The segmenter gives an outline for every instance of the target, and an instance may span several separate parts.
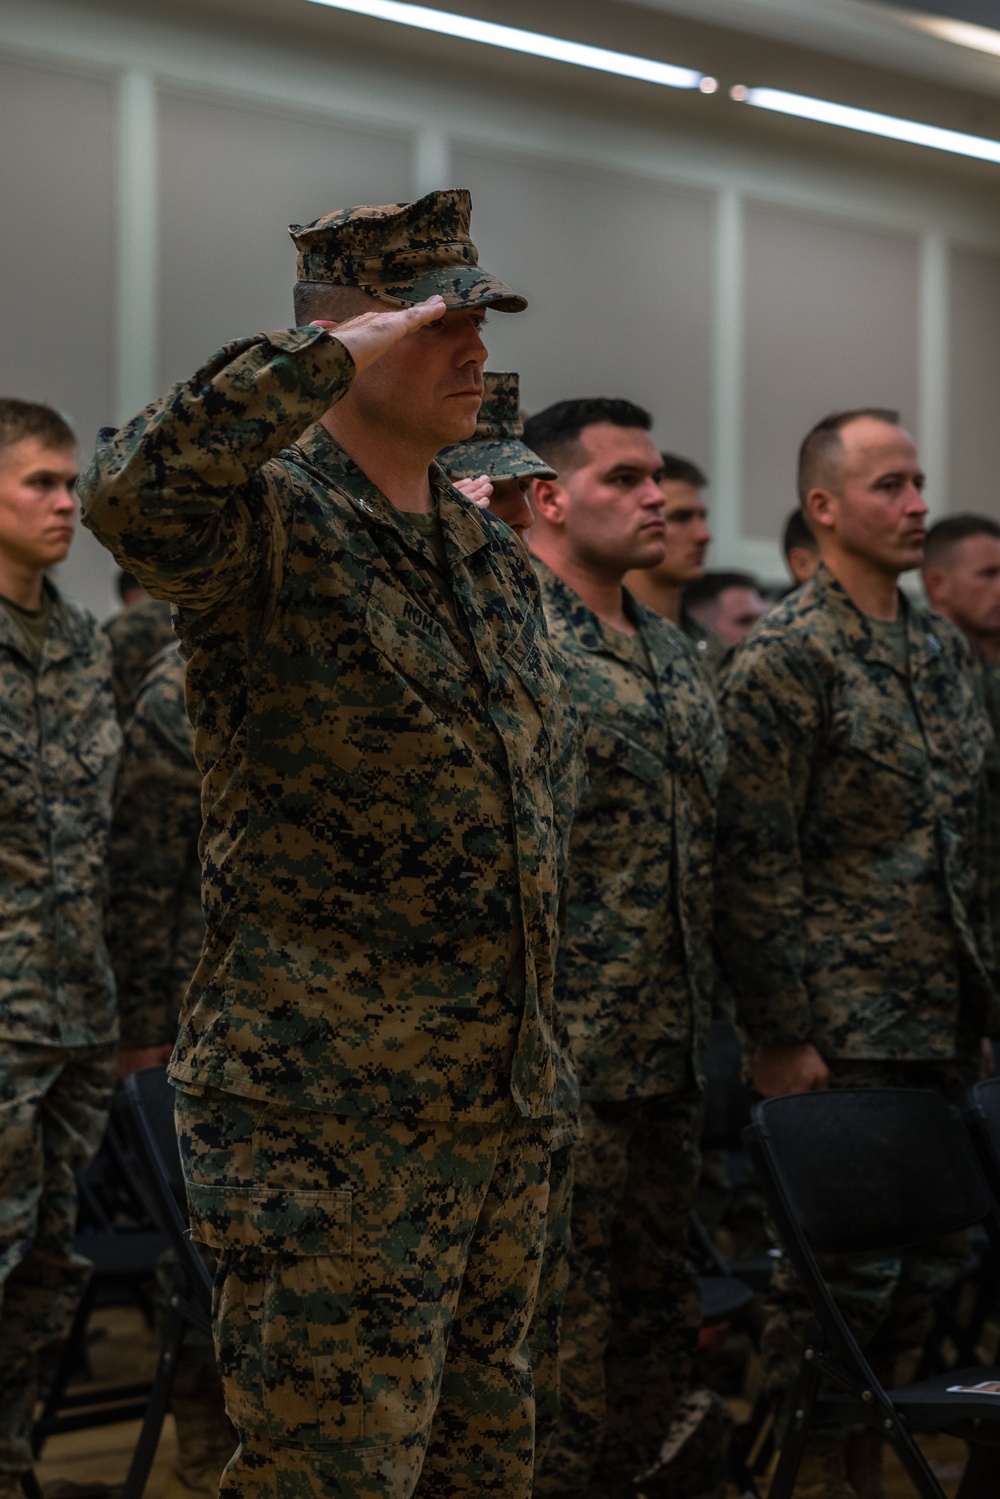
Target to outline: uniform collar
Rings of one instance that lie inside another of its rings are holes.
[[[825,564],[821,564],[810,585],[818,602],[826,605],[835,613],[845,645],[860,659],[894,667],[895,658],[881,631],[873,628],[871,619],[859,610]],[[909,601],[902,590],[898,590],[902,616],[906,621],[909,662],[911,673],[930,665],[943,654],[944,647],[933,626],[933,619],[923,610]]]
[[[49,578],[44,578],[43,590],[51,598],[53,606],[39,670],[68,659],[75,655],[90,653],[91,637],[79,612],[69,607],[59,591]],[[8,608],[0,606],[0,646],[13,650],[34,666],[25,648],[24,637]]]
[[[398,540],[411,548],[414,542],[413,528],[407,527],[392,503],[340,446],[321,423],[316,423],[305,432],[296,444],[313,466],[319,469],[349,500],[365,522],[390,529]],[[459,560],[488,545],[489,531],[477,508],[454,487],[435,462],[429,470],[431,486],[441,523],[446,551],[450,558]]]
[[[582,648],[597,654],[610,655],[627,665],[635,666],[635,659],[630,648],[635,637],[626,637],[600,619],[574,590],[537,557],[531,558],[551,603]],[[638,629],[639,635],[656,670],[660,675],[669,668],[676,656],[676,650],[670,638],[671,626],[642,604],[626,589],[624,593],[625,611]]]

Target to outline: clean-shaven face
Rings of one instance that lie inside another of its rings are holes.
[[[12,562],[31,568],[48,568],[64,561],[73,537],[77,510],[75,486],[78,475],[77,456],[73,448],[50,448],[37,437],[27,437],[0,449],[0,548]]]

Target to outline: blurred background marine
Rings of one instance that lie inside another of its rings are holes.
[[[46,575],[68,552],[76,521],[77,440],[62,416],[44,405],[8,399],[0,401],[0,975],[0,1499],[22,1499],[21,1482],[33,1466],[31,1437],[42,1350],[66,1337],[92,1267],[74,1248],[79,1176],[90,1163],[104,1134],[114,1081],[117,1026],[114,983],[104,941],[106,859],[114,780],[121,740],[112,693],[108,644],[90,613],[65,599]]]

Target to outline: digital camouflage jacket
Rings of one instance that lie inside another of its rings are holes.
[[[717,941],[751,1039],[772,1043],[811,1041],[825,1057],[840,1059],[930,1060],[956,1057],[995,1023],[995,1004],[983,961],[990,947],[983,919],[980,820],[984,758],[992,736],[972,683],[970,648],[952,626],[913,603],[902,602],[907,624],[908,676],[902,675],[877,633],[824,566],[812,580],[789,596],[736,649],[723,679],[722,702],[730,756],[720,798]]]
[[[112,693],[108,644],[92,616],[54,591],[54,605],[40,666],[36,672],[9,611],[0,606],[0,1041],[67,1047],[113,1043],[117,1033],[114,984],[104,941],[107,848],[114,780],[121,740]]]
[[[572,589],[536,559],[550,636],[567,660],[567,686],[584,724],[588,779],[572,827],[565,927],[557,962],[557,997],[572,1039],[582,1097],[589,1101],[648,1096],[684,1087],[693,1073],[701,1082],[701,1055],[710,1021],[714,971],[711,947],[715,798],[725,757],[724,739],[712,692],[691,642],[669,622],[629,598],[650,665],[644,670],[635,663],[635,641],[604,625]]]
[[[110,884],[107,945],[116,977],[122,1046],[134,1048],[171,1044],[176,1040],[180,1007],[198,962],[205,929],[200,896],[201,872],[198,843],[201,821],[201,777],[194,758],[194,735],[185,707],[183,662],[176,643],[162,651],[139,686],[124,732],[125,739],[117,785],[109,854]]]
[[[160,599],[144,598],[132,606],[123,609],[106,621],[103,628],[112,648],[112,679],[119,719],[123,726],[131,711],[133,698],[154,658],[176,639],[172,626],[170,605]]]
[[[346,348],[319,328],[302,328],[234,342],[118,432],[103,436],[81,488],[85,522],[151,592],[177,605],[198,762],[204,776],[203,885],[208,933],[172,1065],[175,1080],[340,1113],[403,1111],[439,1117],[499,1118],[515,1104],[524,1114],[547,1115],[553,1106],[552,973],[558,854],[549,764],[559,682],[529,561],[511,531],[461,497],[435,467],[431,470],[449,572],[441,576],[430,542],[392,506],[316,421],[349,387],[355,367]]]

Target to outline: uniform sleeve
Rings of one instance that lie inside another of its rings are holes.
[[[793,1043],[808,1040],[811,1029],[811,1005],[804,977],[803,880],[799,830],[807,798],[811,764],[822,722],[822,700],[816,680],[806,664],[773,638],[757,638],[752,645],[736,652],[722,683],[721,704],[728,740],[728,760],[720,787],[716,869],[716,942],[724,973],[735,992],[738,1016],[756,1043]]]
[[[192,754],[185,755],[174,733],[167,732],[147,693],[141,695],[126,731],[109,852],[110,888],[107,930],[108,948],[118,988],[121,1046],[138,1048],[175,1042],[179,1004],[198,960],[203,929],[200,906],[197,842],[200,828],[200,779]]]
[[[154,595],[193,610],[207,610],[227,600],[247,601],[256,580],[280,570],[286,518],[282,497],[262,472],[265,462],[296,439],[347,391],[354,374],[354,362],[346,347],[320,328],[305,328],[264,335],[227,345],[189,379],[178,384],[117,432],[99,437],[94,459],[79,484],[83,522],[127,569]]]

